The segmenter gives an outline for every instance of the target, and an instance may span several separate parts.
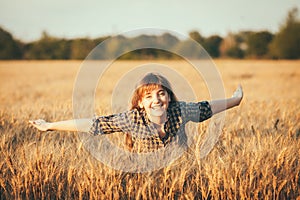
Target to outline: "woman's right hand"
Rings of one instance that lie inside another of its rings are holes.
[[[49,123],[42,119],[37,119],[39,120],[29,120],[30,125],[31,124],[36,128],[41,131],[46,131],[50,130],[50,123]]]

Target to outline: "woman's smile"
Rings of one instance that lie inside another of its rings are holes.
[[[151,110],[150,114],[153,116],[161,116],[166,112],[165,108],[161,105],[156,105],[152,107],[151,106]]]

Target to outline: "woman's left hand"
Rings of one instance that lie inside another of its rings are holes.
[[[237,89],[235,91],[232,96],[233,99],[234,97],[237,101],[237,105],[239,105],[243,97],[243,90],[241,85],[239,85]]]

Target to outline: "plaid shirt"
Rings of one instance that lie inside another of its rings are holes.
[[[102,134],[108,134],[116,132],[121,132],[130,134],[134,143],[133,152],[151,152],[163,147],[172,142],[176,141],[179,143],[186,144],[185,124],[190,121],[195,122],[201,122],[211,117],[212,115],[211,107],[207,101],[195,103],[178,102],[170,103],[167,112],[167,120],[164,125],[164,129],[166,134],[166,138],[160,138],[159,133],[152,122],[149,119],[144,111],[140,111],[136,109],[112,115],[96,117],[93,120],[93,124],[89,132],[95,135]]]

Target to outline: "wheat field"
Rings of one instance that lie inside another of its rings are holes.
[[[28,120],[42,118],[52,122],[73,118],[72,101],[73,86],[82,61],[0,61],[0,199],[300,199],[300,65],[300,61],[236,60],[214,60],[222,78],[227,96],[230,96],[238,84],[242,84],[244,91],[244,98],[240,106],[227,111],[225,123],[219,140],[210,153],[203,159],[198,158],[197,143],[177,161],[162,169],[146,173],[127,173],[109,168],[91,156],[83,147],[75,132],[41,132],[29,126]],[[116,61],[100,84],[105,84],[96,95],[96,114],[108,114],[114,83],[127,71],[148,61]],[[209,94],[205,86],[183,61],[156,61],[177,70],[191,82],[199,100],[209,100]],[[199,124],[199,131],[205,131],[210,120]],[[116,135],[115,139],[123,138]]]

